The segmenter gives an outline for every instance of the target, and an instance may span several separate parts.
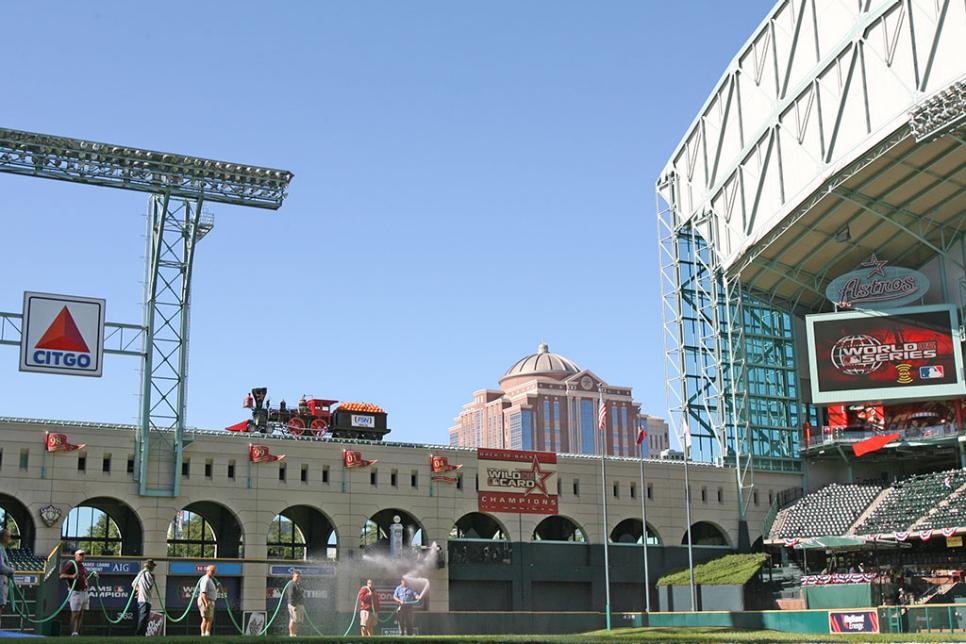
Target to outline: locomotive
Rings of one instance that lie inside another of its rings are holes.
[[[387,426],[387,413],[381,408],[371,403],[345,402],[333,408],[338,401],[334,400],[301,397],[296,407],[288,407],[283,399],[277,408],[272,408],[267,398],[267,387],[253,388],[245,398],[244,407],[252,410],[252,419],[227,428],[234,431],[269,433],[279,432],[296,436],[311,435],[317,437],[331,436],[341,438],[380,440],[391,431]]]

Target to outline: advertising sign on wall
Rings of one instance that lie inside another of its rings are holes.
[[[954,306],[940,305],[881,311],[859,311],[806,316],[812,401],[819,404],[857,401],[941,398],[960,396],[966,393],[958,319]]]
[[[499,512],[545,514],[556,514],[558,510],[557,483],[557,462],[555,453],[478,448],[477,452],[479,477],[478,503],[480,512]]]
[[[24,297],[20,360],[20,371],[98,377],[102,376],[103,360],[103,346],[106,300],[99,299],[31,292],[25,292]]]
[[[879,627],[878,615],[876,610],[858,610],[854,611],[829,611],[829,628],[831,633],[879,633]]]
[[[928,278],[921,272],[907,268],[886,266],[886,260],[880,260],[873,254],[867,261],[861,264],[861,269],[844,274],[833,280],[826,289],[826,295],[829,300],[840,307],[847,308],[858,307],[866,309],[894,308],[912,303],[921,298],[928,292],[930,284]]]

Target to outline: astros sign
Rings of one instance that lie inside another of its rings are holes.
[[[21,339],[20,370],[25,371],[98,377],[102,375],[103,359],[103,343],[105,319],[105,300],[30,292],[24,292],[23,325]]]

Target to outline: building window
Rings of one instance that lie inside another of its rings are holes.
[[[133,474],[134,470],[134,461],[133,457],[128,457],[126,467],[126,472],[129,474]]]
[[[328,484],[329,482],[329,465],[324,465],[322,471],[322,483],[324,484]]]
[[[282,482],[286,482],[287,469],[285,464],[280,464],[278,471],[278,480]]]
[[[574,479],[572,488],[573,492],[574,497],[579,497],[580,495],[580,484],[579,479]]]
[[[235,460],[229,460],[227,467],[227,477],[230,481],[235,479]]]
[[[304,464],[301,467],[300,481],[303,483],[308,483],[308,465]]]
[[[25,471],[29,469],[29,449],[24,448],[20,450],[19,461],[19,469]]]
[[[412,470],[411,473],[411,487],[413,488],[417,488],[418,486],[418,471],[416,470]]]
[[[581,440],[580,453],[589,454],[595,454],[597,451],[595,441],[596,437],[595,434],[596,424],[595,420],[596,413],[593,399],[580,399],[580,430]]]
[[[78,455],[77,466],[77,470],[80,472],[86,472],[86,459],[87,461],[86,455]],[[26,468],[21,467],[22,470]]]
[[[378,486],[378,470],[374,468],[370,468],[370,482],[371,486]]]
[[[615,498],[619,498],[619,482],[614,482],[613,485],[613,497]]]
[[[768,502],[769,508],[774,502],[773,492],[769,489],[768,496]]]
[[[630,498],[633,499],[637,498],[636,488],[636,484],[635,483],[631,483],[630,485],[630,489],[629,494],[630,494]]]
[[[717,490],[717,500],[720,505],[724,502],[723,499],[723,489],[719,487]]]
[[[759,499],[758,492],[757,490],[753,490],[753,502],[755,506],[759,506]]]
[[[460,490],[464,489],[463,488],[463,478],[462,474],[458,474],[457,477],[456,484],[456,488]]]
[[[529,410],[521,410],[520,414],[521,426],[521,432],[522,450],[529,451],[534,449],[534,422],[533,413]]]
[[[707,488],[706,486],[702,486],[701,491],[701,500],[703,503],[707,503]]]
[[[182,476],[186,478],[190,478],[190,459],[185,459],[182,463],[181,468],[181,472]]]
[[[303,532],[294,521],[281,514],[276,516],[271,525],[267,540],[268,559],[301,560],[306,559],[306,542]]]
[[[206,459],[204,470],[204,477],[209,480],[213,478],[213,461],[210,459]]]
[[[122,537],[117,524],[108,514],[99,509],[88,506],[79,506],[69,512],[62,528],[62,539],[76,545],[75,549],[85,549],[89,555],[97,555],[120,556]]]
[[[169,526],[167,536],[167,556],[179,558],[212,558],[217,557],[217,544],[214,529],[202,515],[186,510],[180,510]]]
[[[647,499],[649,500],[653,500],[653,489],[652,484],[647,484],[647,490],[646,488],[647,495]]]
[[[111,454],[105,454],[102,458],[102,472],[110,475],[111,469]]]
[[[392,469],[390,476],[390,483],[392,487],[398,487],[398,470]]]

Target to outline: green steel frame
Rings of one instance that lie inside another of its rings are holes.
[[[140,418],[134,471],[142,496],[178,496],[180,485],[180,466],[184,447],[191,285],[195,246],[213,227],[211,218],[201,214],[204,203],[213,202],[277,210],[285,199],[292,172],[49,135],[0,128],[0,172],[150,193],[148,223],[143,325],[107,323],[105,334],[105,353],[141,356]],[[0,344],[20,344],[21,314],[0,313]]]

